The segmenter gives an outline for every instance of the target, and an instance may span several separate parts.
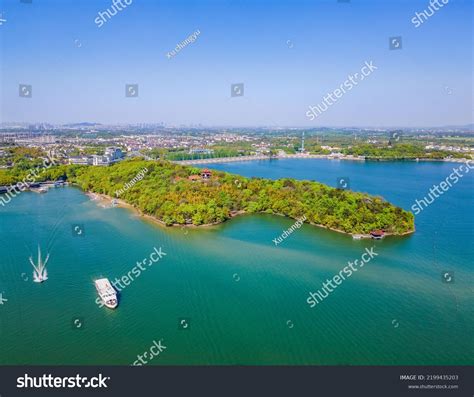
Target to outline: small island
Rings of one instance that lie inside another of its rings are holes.
[[[297,219],[304,217],[308,223],[345,233],[355,235],[368,235],[374,230],[383,230],[386,235],[402,235],[414,232],[414,218],[413,214],[389,203],[382,198],[362,193],[333,188],[317,182],[296,180],[287,178],[276,180],[260,178],[247,178],[225,172],[206,170],[175,164],[168,161],[146,161],[142,159],[131,159],[106,167],[80,166],[60,166],[68,180],[86,191],[117,198],[139,210],[142,214],[150,216],[168,226],[179,225],[200,226],[220,223],[240,214],[263,213],[279,215]],[[134,183],[130,183],[138,174],[143,176]]]

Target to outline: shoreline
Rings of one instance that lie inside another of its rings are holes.
[[[101,204],[108,204],[112,206],[112,201],[115,199],[116,203],[115,207],[128,209],[140,217],[144,218],[150,221],[166,228],[173,227],[186,227],[197,228],[215,226],[220,224],[224,222],[218,222],[207,224],[198,225],[190,224],[178,224],[168,225],[161,220],[151,215],[143,213],[141,210],[131,204],[127,203],[126,201],[103,194],[90,191],[84,192],[92,201],[96,201]]]
[[[463,163],[473,159],[465,158],[446,158],[442,159],[422,158],[387,158],[381,157],[375,158],[367,158],[364,156],[344,155],[336,156],[327,155],[307,154],[303,155],[299,154],[293,155],[278,155],[270,157],[271,156],[249,156],[213,158],[207,159],[185,160],[174,161],[166,160],[175,164],[184,165],[209,165],[214,164],[235,162],[254,161],[276,160],[295,159],[315,159],[338,160],[369,162],[435,162],[458,163]]]
[[[151,215],[143,213],[141,210],[123,200],[103,194],[88,191],[84,193],[93,201],[97,201],[102,204],[112,204],[112,200],[116,200],[116,207],[123,208],[130,210],[137,215],[163,227],[167,228],[171,227],[190,228],[206,228],[219,225],[241,215],[251,215],[243,210],[232,213],[229,218],[221,222],[216,222],[208,224],[197,225],[191,224],[176,224],[168,225],[161,220]],[[363,240],[372,238],[371,234],[351,233],[323,225],[310,222],[303,222],[309,225],[328,230],[349,236],[355,239],[354,236],[359,236]],[[415,233],[416,229],[398,234],[385,232],[384,238],[393,236],[400,237],[406,236]],[[267,214],[282,217],[289,219],[298,220],[282,214]],[[263,212],[258,213],[252,213],[255,214],[266,214]]]

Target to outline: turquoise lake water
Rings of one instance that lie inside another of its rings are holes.
[[[215,227],[202,229],[165,228],[146,221],[127,209],[104,207],[75,188],[52,188],[47,194],[23,193],[0,209],[0,292],[7,301],[0,305],[0,364],[131,364],[159,339],[167,349],[148,363],[152,365],[170,364],[253,365],[266,364],[377,365],[474,364],[474,304],[473,229],[474,177],[467,173],[463,178],[416,217],[416,233],[410,236],[388,238],[380,241],[354,240],[348,236],[307,225],[302,226],[276,247],[272,240],[293,224],[293,220],[267,215],[245,215]],[[338,178],[349,178],[351,189],[378,195],[406,209],[426,195],[430,187],[445,179],[458,164],[435,162],[387,162],[379,163],[297,159],[218,164],[208,166],[247,176],[274,178],[287,177],[315,180],[335,186]],[[167,255],[148,268],[121,292],[119,308],[113,311],[97,305],[93,280],[99,277],[115,278],[126,274],[141,260],[152,253],[155,246]],[[318,290],[326,279],[333,277],[349,262],[360,257],[365,248],[374,247],[379,255],[345,281],[321,303],[310,309],[306,301],[309,292]],[[38,242],[50,254],[48,280],[41,284],[33,283],[28,257],[36,254]],[[447,282],[441,275],[451,273],[453,282]],[[83,230],[82,237],[75,235],[75,226]],[[189,325],[183,329],[183,320]]]

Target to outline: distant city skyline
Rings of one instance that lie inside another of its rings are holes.
[[[157,3],[143,0],[78,2],[70,0],[45,0],[28,3],[10,0],[4,2],[0,11],[7,21],[0,26],[1,70],[0,122],[67,124],[90,122],[108,125],[149,124],[235,128],[432,128],[463,127],[473,123],[472,26],[473,2],[466,0],[450,1],[417,27],[411,20],[429,7],[429,0],[379,2],[374,0],[330,1],[274,1],[271,8],[263,1],[184,1]],[[323,103],[367,62],[378,66],[372,75],[344,93],[313,121],[306,116],[309,106]]]
[[[0,128],[6,129],[6,128],[34,126],[55,127],[67,127],[71,128],[76,127],[88,128],[99,127],[116,127],[120,128],[124,127],[148,127],[175,128],[173,129],[188,128],[219,129],[273,129],[278,130],[291,129],[309,131],[313,130],[334,129],[340,129],[349,130],[354,129],[369,130],[394,130],[398,129],[411,130],[440,130],[445,129],[474,130],[474,124],[433,126],[414,126],[410,127],[400,126],[327,126],[323,125],[319,126],[306,126],[284,125],[271,126],[269,125],[242,125],[238,126],[232,125],[206,125],[198,123],[180,124],[181,125],[161,122],[143,122],[121,123],[105,123],[85,121],[62,123],[55,123],[44,121],[34,121],[28,122],[12,121],[10,122],[0,122]]]

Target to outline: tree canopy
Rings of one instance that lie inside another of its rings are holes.
[[[282,215],[296,219],[305,216],[307,222],[349,233],[368,233],[375,229],[384,229],[387,233],[400,234],[414,230],[414,218],[413,214],[391,204],[380,197],[375,197],[368,194],[333,188],[317,182],[295,180],[287,178],[276,180],[257,178],[249,178],[213,170],[210,180],[201,179],[194,181],[187,179],[192,175],[200,175],[200,170],[193,167],[177,165],[166,161],[145,161],[140,158],[121,162],[109,167],[75,166],[61,167],[68,179],[77,184],[84,190],[113,196],[137,175],[145,167],[148,171],[142,180],[120,194],[120,198],[146,214],[153,216],[168,225],[179,224],[203,225],[225,221],[238,213],[265,213]]]

